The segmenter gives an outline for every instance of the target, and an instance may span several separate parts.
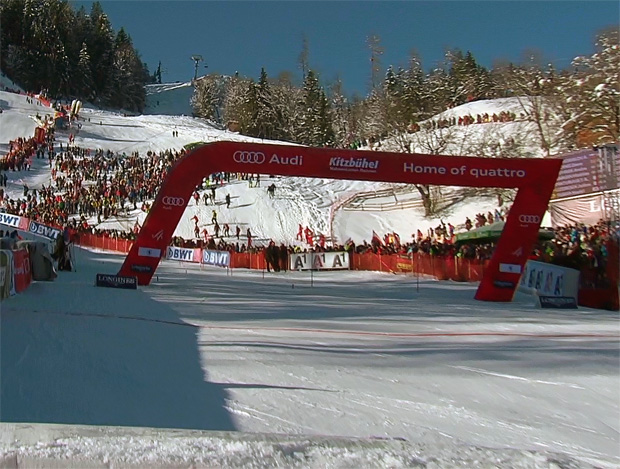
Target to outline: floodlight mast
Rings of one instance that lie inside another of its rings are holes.
[[[192,57],[191,55],[191,60],[193,60],[195,64],[195,74],[193,80],[195,81],[197,78],[197,71],[199,62],[203,61],[203,57],[200,55],[193,55]]]

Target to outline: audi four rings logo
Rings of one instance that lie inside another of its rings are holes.
[[[541,220],[539,216],[531,215],[519,215],[519,222],[524,223],[539,223]]]
[[[162,199],[162,201],[164,205],[180,207],[185,205],[185,202],[183,198],[170,196],[167,196]]]
[[[255,164],[260,164],[264,163],[266,159],[265,155],[261,152],[243,151],[236,151],[233,155],[233,160],[238,163]]]

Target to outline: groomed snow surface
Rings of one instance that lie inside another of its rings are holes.
[[[55,282],[34,282],[26,292],[0,303],[0,422],[0,467],[237,467],[384,468],[415,467],[562,468],[620,466],[620,329],[618,313],[581,308],[575,311],[537,310],[532,297],[519,294],[512,304],[473,301],[476,285],[370,272],[289,272],[231,271],[163,261],[151,285],[132,292],[94,287],[95,273],[117,273],[123,256],[76,248],[76,272],[60,272]],[[218,222],[250,226],[258,239],[293,243],[299,222],[326,233],[331,204],[358,192],[383,188],[382,184],[282,177],[277,181],[276,198],[268,199],[264,186],[250,189],[240,181],[218,189]],[[217,129],[200,120],[170,115],[127,117],[85,107],[76,145],[122,152],[175,149],[191,141],[253,140]],[[369,240],[372,232],[398,231],[403,239],[440,221],[425,219],[419,208],[383,211],[338,211],[333,226],[336,239]],[[12,93],[0,92],[0,153],[6,153],[11,139],[33,135],[33,115],[52,112]],[[33,190],[51,181],[45,160],[34,160],[32,171],[8,172],[7,194],[20,198],[24,182]],[[443,219],[456,225],[495,206],[470,198]],[[207,225],[213,206],[189,206],[175,233],[190,238],[194,213]],[[131,227],[144,216],[139,210],[122,219],[104,221],[100,228]],[[221,206],[226,191],[233,197],[230,210]],[[491,113],[508,102],[486,102]],[[57,143],[66,144],[69,131],[57,133]],[[479,125],[467,127],[470,133],[491,128]],[[161,95],[160,108],[172,101]]]
[[[62,462],[71,467],[123,467],[127,465],[179,467],[618,467],[619,458],[619,329],[617,313],[584,309],[568,311],[535,309],[532,298],[521,294],[509,305],[474,301],[475,286],[399,275],[364,272],[264,272],[222,269],[163,260],[153,283],[136,291],[95,288],[95,273],[115,273],[124,259],[119,255],[76,249],[77,272],[61,272],[55,282],[36,282],[24,293],[1,303],[2,400],[1,421],[208,430],[218,433],[176,432],[141,429],[5,427],[0,443],[0,459],[9,463]]]

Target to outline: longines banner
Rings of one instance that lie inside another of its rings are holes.
[[[350,269],[349,256],[348,252],[311,252],[307,253],[300,253],[290,254],[290,270],[335,270]]]
[[[165,252],[195,188],[205,175],[221,171],[382,182],[472,187],[489,187],[517,189],[517,194],[498,245],[478,287],[475,298],[488,301],[512,301],[520,273],[537,238],[541,220],[547,208],[562,162],[558,159],[489,158],[366,151],[243,142],[226,142],[222,141],[196,147],[176,162],[169,172],[118,274],[136,274],[140,285],[149,284],[161,259],[160,253]],[[348,259],[342,259],[342,265],[335,264],[335,257],[326,253],[324,259],[295,257],[291,269],[322,268],[348,268]],[[223,265],[217,254],[203,254],[203,262],[215,265]],[[512,265],[511,269],[500,269],[500,265]],[[140,272],[134,269],[140,265]]]

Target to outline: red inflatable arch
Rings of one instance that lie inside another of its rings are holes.
[[[137,276],[140,285],[148,285],[168,245],[192,194],[205,175],[221,171],[307,177],[478,187],[517,188],[518,192],[498,245],[476,293],[475,299],[490,301],[511,301],[522,270],[535,241],[562,163],[559,159],[501,159],[345,150],[269,144],[226,142],[218,142],[197,147],[176,163],[168,174],[138,235],[120,270],[119,275]]]

